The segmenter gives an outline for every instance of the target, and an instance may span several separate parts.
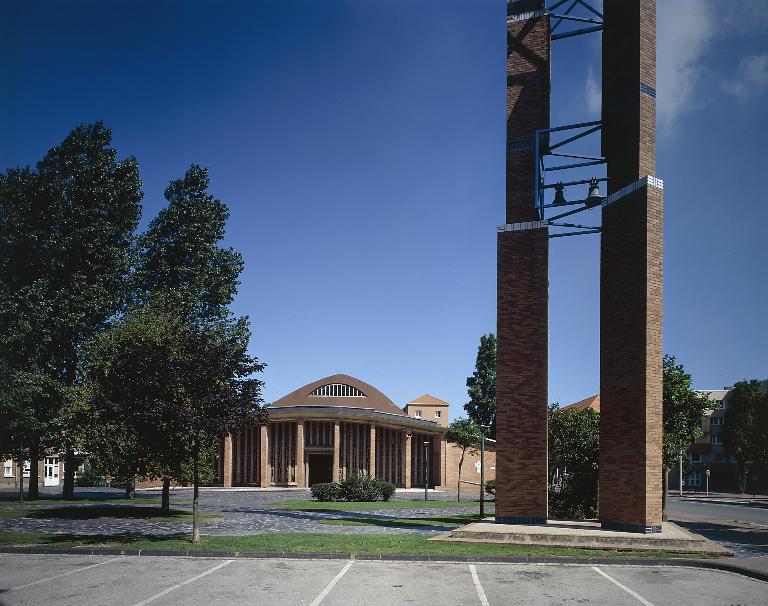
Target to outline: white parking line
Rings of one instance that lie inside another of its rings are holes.
[[[90,565],[83,567],[79,567],[73,570],[45,578],[12,588],[8,591],[16,591],[40,584],[66,576],[93,568],[122,559],[121,557],[113,558],[112,559]]]
[[[592,569],[607,579],[620,588],[634,597],[639,601],[646,606],[653,606],[653,604],[645,599],[634,591],[621,583],[604,572],[598,568],[593,566]]]
[[[476,570],[476,566],[470,563],[469,568],[475,585],[479,599],[482,606],[490,606],[483,588],[481,584]]]
[[[206,576],[223,567],[233,562],[235,560],[228,560],[200,574],[181,583],[168,588],[157,594],[152,596],[149,598],[136,604],[135,606],[143,606],[159,598],[188,584]]]
[[[354,562],[353,560],[350,560],[342,569],[329,583],[310,605],[311,606],[318,606],[322,601],[330,592],[337,583],[346,573],[350,569]]]

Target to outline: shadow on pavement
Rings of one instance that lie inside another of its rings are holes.
[[[697,522],[672,520],[678,525],[692,532],[702,535],[708,539],[724,545],[733,550],[740,556],[761,556],[768,555],[768,530],[759,527],[739,526],[728,524],[720,524],[709,522]]]

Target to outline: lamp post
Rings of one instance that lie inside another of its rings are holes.
[[[429,449],[430,441],[424,441],[424,450],[425,448],[424,457],[424,479],[425,483],[424,494],[424,500],[427,501],[428,499],[429,472]]]
[[[486,432],[490,427],[487,425],[480,425],[481,435],[480,464],[480,515],[481,521],[484,516],[485,492],[484,459],[484,449]]]

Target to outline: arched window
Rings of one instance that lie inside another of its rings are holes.
[[[341,397],[366,397],[366,395],[358,389],[346,384],[334,383],[332,384],[327,384],[319,387],[312,392],[311,392],[310,396]]]

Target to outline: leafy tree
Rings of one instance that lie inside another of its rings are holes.
[[[475,371],[472,376],[467,378],[466,384],[470,400],[463,406],[469,417],[479,425],[485,425],[490,427],[489,437],[495,438],[496,434],[496,338],[494,333],[481,336],[477,354]]]
[[[741,493],[745,492],[748,474],[759,466],[768,448],[768,421],[765,420],[768,415],[768,390],[759,380],[744,380],[735,384],[732,390],[728,393],[723,423],[720,435],[726,451],[737,460],[739,468],[739,486]]]
[[[0,184],[2,239],[0,255],[0,330],[6,365],[16,372],[26,370],[55,381],[59,387],[50,398],[34,400],[30,448],[33,458],[43,447],[63,447],[66,453],[64,494],[71,498],[74,488],[74,444],[71,438],[72,428],[65,425],[68,391],[76,387],[79,355],[84,343],[106,327],[108,322],[125,307],[134,231],[140,215],[141,185],[136,160],[131,158],[118,162],[116,151],[109,147],[112,133],[99,122],[93,125],[80,125],[38,163],[34,172],[24,168],[9,171]],[[33,340],[33,347],[24,347]]]
[[[548,461],[550,480],[549,490],[550,512],[553,517],[580,518],[592,518],[597,514],[598,494],[599,431],[600,414],[593,409],[560,409],[556,403],[549,407],[548,422]]]
[[[150,475],[159,468],[168,473],[168,460],[157,456],[158,452],[176,450],[175,461],[189,456],[186,462],[192,466],[193,491],[193,542],[199,542],[199,492],[201,459],[213,449],[217,441],[244,424],[264,421],[264,411],[261,398],[261,382],[250,375],[262,371],[263,365],[246,353],[250,334],[245,321],[214,323],[204,326],[188,323],[178,314],[156,308],[143,308],[133,311],[110,331],[98,336],[89,352],[87,369],[93,409],[101,419],[132,429],[149,456],[145,466],[136,468],[137,475]]]
[[[457,500],[460,501],[461,493],[461,478],[462,468],[465,456],[468,450],[472,454],[476,453],[480,446],[481,438],[481,429],[477,423],[472,419],[458,419],[452,422],[447,429],[444,435],[447,442],[453,444],[461,448],[461,455],[458,467],[457,492]]]
[[[692,376],[685,371],[683,364],[678,364],[675,356],[665,355],[663,361],[663,441],[662,460],[664,479],[663,502],[665,514],[668,491],[668,479],[670,470],[678,465],[681,454],[686,452],[689,444],[701,435],[701,421],[706,409],[712,407],[712,403],[707,396],[692,389]]]
[[[221,247],[229,212],[226,205],[208,193],[209,177],[207,169],[193,163],[182,178],[171,182],[164,193],[168,204],[149,225],[147,231],[139,239],[139,254],[134,280],[138,305],[159,307],[179,315],[183,321],[202,327],[219,322],[230,322],[228,305],[232,302],[238,286],[238,277],[244,268],[241,255],[230,248]],[[165,446],[159,442],[155,445],[163,463],[156,471],[163,479],[163,505],[169,502],[170,479],[186,484],[193,474],[187,463],[191,457],[179,451],[179,445],[194,447],[186,436],[176,437],[167,434]]]

